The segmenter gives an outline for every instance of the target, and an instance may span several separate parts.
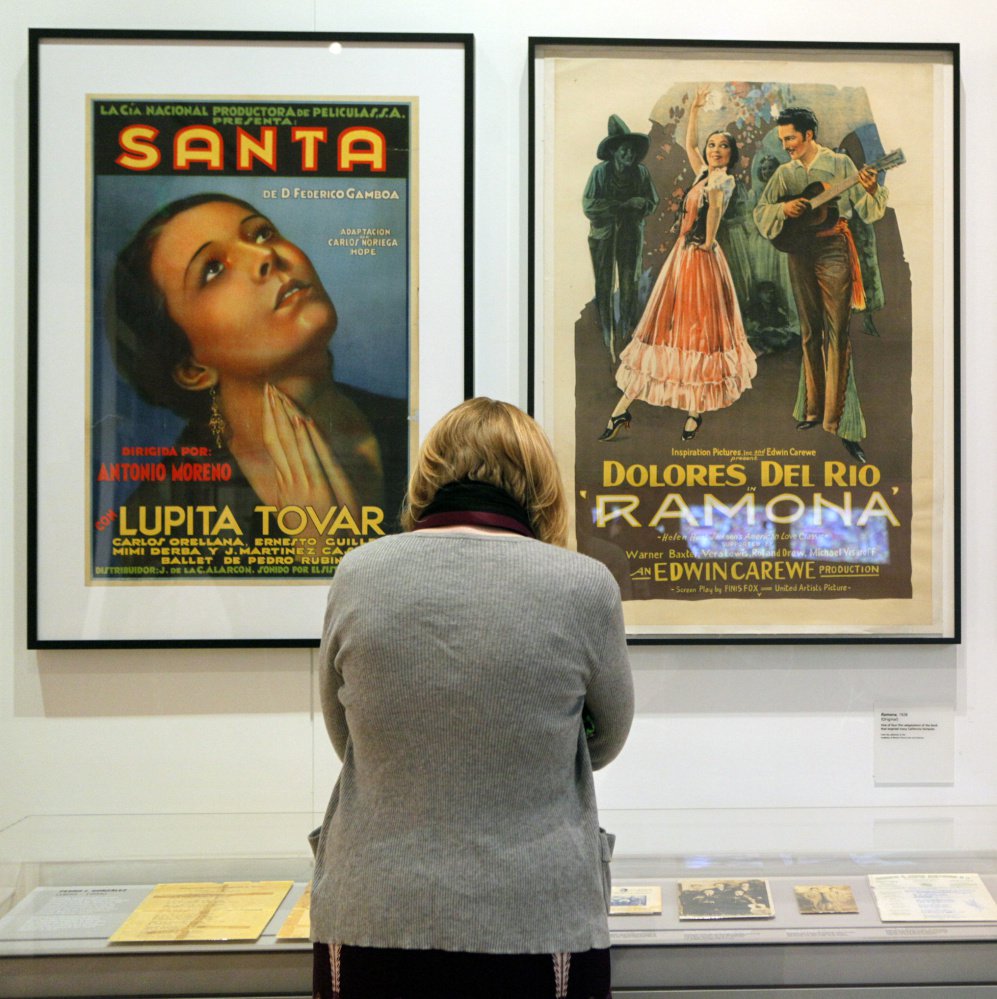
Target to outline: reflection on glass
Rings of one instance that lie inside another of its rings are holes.
[[[690,550],[696,558],[769,558],[774,556],[776,547],[775,525],[767,520],[757,518],[753,507],[742,507],[730,516],[717,516],[715,511],[711,511],[709,516],[705,515],[705,507],[695,506],[689,508],[696,525],[684,520],[680,521],[678,526]]]
[[[815,523],[813,510],[791,525],[790,555],[796,559],[812,559],[835,562],[870,564],[888,564],[890,560],[888,524],[883,517],[872,517],[862,526],[847,521],[837,510],[824,508],[819,511],[821,523]]]

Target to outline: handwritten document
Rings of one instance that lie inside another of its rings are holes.
[[[157,885],[109,939],[110,943],[163,943],[244,941],[258,939],[292,886],[292,881],[273,882],[182,883]]]

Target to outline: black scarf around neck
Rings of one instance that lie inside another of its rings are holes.
[[[443,485],[415,524],[413,530],[450,526],[467,525],[499,528],[531,538],[535,537],[527,512],[519,503],[503,490],[485,482],[465,479]]]

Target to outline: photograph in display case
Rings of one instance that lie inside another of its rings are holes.
[[[838,884],[823,884],[819,885],[794,885],[794,893],[800,913],[805,915],[820,914],[855,914],[859,911],[851,886]]]
[[[613,885],[611,891],[611,898],[609,910],[610,915],[651,915],[662,914],[662,897],[660,885],[626,886]]]
[[[678,886],[678,908],[680,920],[739,919],[746,918],[772,918],[775,914],[767,879],[716,879],[679,881]]]
[[[573,539],[578,549],[604,562],[620,583],[630,641],[954,642],[959,640],[958,339],[958,46],[713,42],[533,38],[530,43],[530,409],[550,433],[573,497]]]
[[[317,645],[327,583],[348,550],[399,529],[399,514],[422,421],[445,412],[471,392],[471,40],[466,36],[292,35],[37,31],[31,33],[31,336],[29,646],[135,645]],[[189,66],[178,89],[175,64]]]

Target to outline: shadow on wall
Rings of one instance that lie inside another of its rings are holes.
[[[15,672],[14,714],[21,717],[102,717],[309,713],[313,708],[312,659],[316,652],[307,649],[179,650],[89,650],[37,652],[37,670],[21,669]]]
[[[878,705],[900,704],[950,706],[958,712],[965,709],[965,673],[959,667],[959,648],[955,646],[735,646],[631,647],[638,713],[711,715],[756,713],[770,715],[788,714],[869,713]]]

